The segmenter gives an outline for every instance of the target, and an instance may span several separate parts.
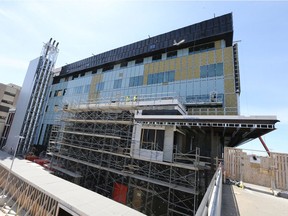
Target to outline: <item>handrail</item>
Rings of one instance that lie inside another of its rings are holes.
[[[219,166],[214,175],[203,198],[201,202],[195,215],[196,216],[220,216],[221,214],[222,194],[222,166],[220,163]]]

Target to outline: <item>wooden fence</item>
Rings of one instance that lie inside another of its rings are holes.
[[[268,156],[258,156],[256,151],[251,154],[248,154],[241,149],[231,148],[225,147],[224,152],[224,178],[228,178],[233,180],[240,181],[265,186],[274,189],[288,190],[288,154],[275,153],[271,153],[270,157]],[[254,150],[249,150],[250,152]]]

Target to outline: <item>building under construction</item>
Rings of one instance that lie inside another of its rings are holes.
[[[69,64],[58,69],[47,88],[47,92],[39,118],[33,132],[34,139],[30,139],[29,145],[40,144],[48,147],[48,155],[52,156],[50,168],[55,174],[82,186],[133,208],[148,215],[194,215],[219,162],[223,156],[225,146],[233,147],[274,130],[277,119],[273,116],[257,116],[245,117],[239,115],[240,80],[237,43],[233,43],[233,28],[232,13],[221,16],[137,42]]]
[[[62,177],[131,207],[148,215],[194,215],[214,172],[213,166],[217,165],[217,157],[221,158],[223,144],[227,146],[234,146],[245,140],[253,138],[273,130],[276,119],[272,117],[260,117],[218,116],[198,116],[186,115],[180,102],[175,98],[160,98],[153,100],[145,100],[141,97],[136,101],[127,102],[123,99],[117,102],[93,102],[84,104],[70,105],[65,108],[61,121],[65,124],[53,128],[49,151],[53,153],[52,170]],[[165,116],[152,114],[160,112],[167,113]]]

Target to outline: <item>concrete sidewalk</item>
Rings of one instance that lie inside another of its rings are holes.
[[[234,185],[223,184],[222,201],[222,216],[240,216],[238,215],[245,216],[255,215],[270,216],[284,216],[288,215],[288,200],[280,197],[273,196],[272,191],[268,188],[256,185],[248,184],[243,183],[246,188],[242,189]]]

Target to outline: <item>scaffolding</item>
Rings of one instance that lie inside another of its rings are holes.
[[[146,107],[140,101],[122,101],[118,103],[90,103],[66,106],[63,111],[62,124],[52,128],[48,150],[53,156],[51,163],[51,169],[58,175],[91,190],[122,203],[148,215],[194,215],[205,191],[207,179],[207,171],[210,167],[209,163],[200,163],[200,152],[199,147],[190,152],[172,148],[173,161],[164,161],[157,158],[163,158],[163,147],[159,142],[165,142],[155,134],[155,139],[147,145],[151,150],[144,149],[145,155],[141,154],[141,149],[136,147],[143,144],[143,133],[137,138],[137,127],[145,128],[144,124],[139,125],[135,120],[135,115],[140,115],[143,109],[149,110],[158,109],[153,102],[146,101]],[[162,103],[162,109],[166,109],[179,102],[167,97]]]
[[[52,37],[48,42],[44,44],[41,54],[40,58],[39,63],[36,70],[31,94],[22,127],[20,134],[21,136],[25,137],[19,144],[18,152],[23,154],[29,151],[31,144],[34,143],[36,129],[39,125],[39,123],[41,116],[41,112],[44,107],[45,98],[47,93],[48,85],[52,75],[52,70],[56,61],[58,53],[58,43],[54,40],[52,43]]]

